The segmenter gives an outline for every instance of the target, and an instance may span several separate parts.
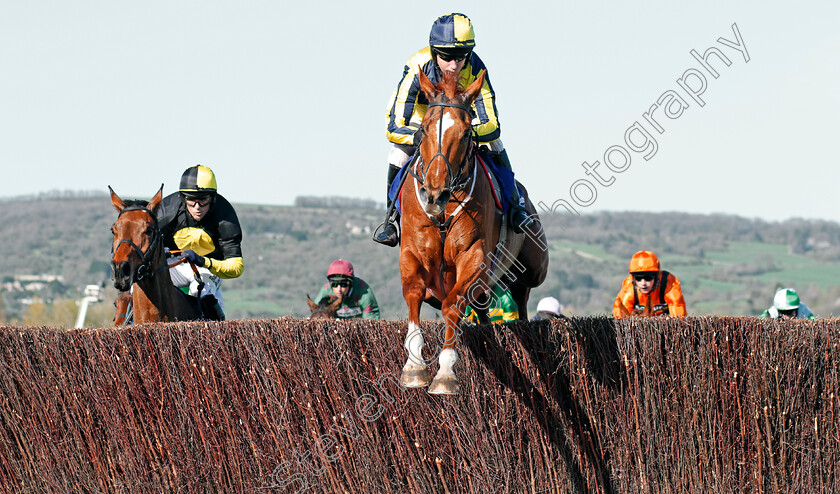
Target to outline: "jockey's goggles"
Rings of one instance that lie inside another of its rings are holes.
[[[184,201],[190,205],[194,206],[197,205],[201,207],[206,206],[212,202],[215,196],[215,194],[211,192],[203,192],[185,191],[181,191],[181,195]]]
[[[443,61],[448,62],[453,61],[459,62],[465,59],[470,56],[472,50],[444,51],[440,49],[435,49],[434,51],[435,55]]]
[[[642,273],[638,274],[634,274],[633,277],[636,282],[646,281],[647,282],[653,281],[655,278],[655,274],[653,273]]]
[[[212,198],[208,196],[200,197],[189,197],[185,196],[184,200],[187,205],[194,207],[205,207],[210,204]]]
[[[336,287],[348,287],[352,285],[352,279],[344,277],[334,278],[329,279],[329,283],[331,287],[335,288]]]

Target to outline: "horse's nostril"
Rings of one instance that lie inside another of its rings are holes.
[[[124,262],[120,263],[119,270],[121,276],[125,277],[129,277],[131,273],[131,268],[130,264],[126,261],[122,261]]]

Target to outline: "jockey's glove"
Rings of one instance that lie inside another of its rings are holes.
[[[205,263],[205,259],[192,250],[184,250],[182,253],[182,257],[187,259],[193,264],[198,267],[204,267]]]
[[[419,146],[422,141],[424,134],[422,127],[421,126],[413,135],[413,145],[415,146]]]

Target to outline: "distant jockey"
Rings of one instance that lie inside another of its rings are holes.
[[[626,317],[635,311],[639,313],[645,309],[649,298],[651,302],[652,315],[668,315],[681,317],[686,315],[686,305],[680,286],[680,282],[674,275],[660,269],[660,262],[654,253],[650,251],[640,251],[632,256],[629,266],[629,274],[623,282],[622,287],[614,302],[613,315],[616,318]]]
[[[775,293],[773,305],[762,313],[761,318],[782,319],[815,319],[816,317],[811,311],[807,305],[801,303],[800,298],[795,290],[791,288],[782,288]]]
[[[179,191],[164,198],[157,213],[159,225],[163,236],[165,247],[171,250],[182,250],[182,257],[189,259],[197,268],[204,285],[200,294],[200,303],[204,316],[209,319],[225,320],[224,303],[221,291],[221,278],[238,278],[245,271],[241,248],[242,232],[238,218],[231,204],[218,193],[215,175],[210,168],[200,165],[196,165],[189,168],[182,174]],[[198,296],[198,283],[188,263],[181,263],[170,268],[170,275],[175,286],[182,287],[189,286],[189,295]]]
[[[519,319],[519,314],[518,307],[509,289],[503,289],[501,284],[496,284],[493,288],[489,299],[487,309],[491,324],[496,324],[506,322],[514,321]],[[479,323],[478,315],[472,307],[468,305],[465,310],[464,318],[474,323]]]
[[[553,297],[545,297],[539,301],[537,308],[537,314],[531,319],[532,321],[556,319],[565,317],[561,312],[563,308],[559,301]]]
[[[367,283],[354,275],[354,268],[348,260],[339,259],[331,263],[328,268],[327,277],[328,283],[322,287],[315,299],[315,303],[320,304],[323,300],[336,296],[342,298],[342,303],[336,314],[337,319],[380,319],[380,311],[374,293]]]

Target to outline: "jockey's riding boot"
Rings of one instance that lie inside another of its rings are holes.
[[[225,315],[218,301],[214,295],[208,295],[200,298],[201,309],[205,319],[210,320],[225,321]]]
[[[536,224],[530,216],[525,208],[524,200],[520,196],[518,188],[514,181],[514,187],[510,194],[510,208],[508,212],[510,224],[516,233],[525,233],[526,228],[530,230]],[[505,149],[498,153],[494,152],[489,153],[493,158],[497,165],[512,171],[512,167]]]
[[[395,208],[391,210],[392,203],[389,192],[394,180],[400,169],[399,167],[389,164],[387,183],[386,197],[387,211],[385,220],[375,231],[373,237],[374,241],[387,246],[394,247],[399,243],[399,234],[397,230],[396,223],[399,218],[399,214]]]

